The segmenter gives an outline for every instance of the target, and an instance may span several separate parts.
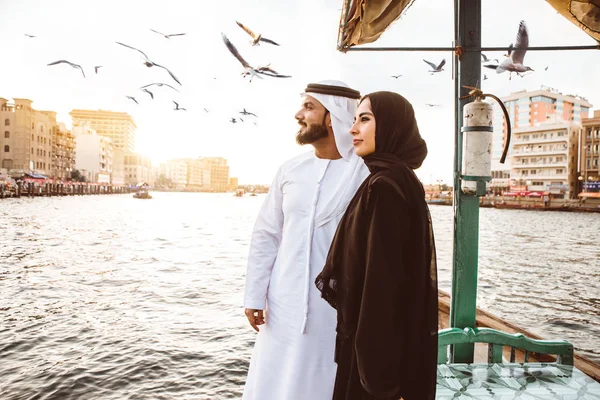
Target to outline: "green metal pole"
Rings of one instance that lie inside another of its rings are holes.
[[[468,195],[461,193],[461,175],[463,136],[461,131],[463,119],[463,108],[471,99],[458,100],[460,96],[467,94],[469,90],[461,87],[465,85],[481,88],[481,51],[470,51],[455,55],[454,60],[455,98],[456,102],[454,176],[454,204],[453,271],[450,316],[450,326],[460,328],[475,327],[478,266],[479,212],[479,202],[476,196]],[[460,47],[481,48],[481,0],[455,0],[455,45]],[[451,351],[451,361],[457,363],[473,363],[474,344],[460,344],[453,347]]]

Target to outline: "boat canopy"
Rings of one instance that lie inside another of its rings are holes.
[[[375,42],[387,28],[405,12],[416,0],[344,0],[338,35],[338,50],[344,51],[353,46]],[[600,44],[600,0],[547,0],[545,1],[564,17],[576,25]]]

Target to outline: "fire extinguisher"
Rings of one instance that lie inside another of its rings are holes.
[[[491,97],[498,102],[503,112],[507,127],[507,137],[500,162],[504,164],[509,147],[511,135],[511,126],[508,113],[502,101],[493,94],[484,94],[480,89],[464,86],[472,90],[467,95],[460,98],[475,97],[474,101],[465,105],[463,111],[463,125],[462,129],[463,137],[461,177],[461,189],[463,193],[476,196],[485,196],[489,187],[489,183],[492,179],[491,172],[491,159],[493,134],[492,111],[492,106],[483,100],[487,97]]]

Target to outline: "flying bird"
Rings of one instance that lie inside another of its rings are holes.
[[[499,62],[498,59],[494,59],[488,58],[485,54],[481,53],[481,57],[483,58],[483,62],[487,63],[488,62],[495,61],[497,63]]]
[[[141,87],[141,89],[149,87],[155,85],[159,87],[166,86],[178,92],[179,92],[179,90],[172,86],[168,84],[164,83],[152,83]]]
[[[518,73],[516,75],[523,76],[520,74],[528,71],[533,71],[533,69],[523,64],[526,53],[529,46],[529,39],[526,25],[524,21],[520,21],[519,27],[514,47],[509,48],[510,57],[506,59],[499,65],[485,65],[485,67],[496,70],[497,73],[509,72],[509,79],[510,81],[512,72]]]
[[[134,97],[130,96],[126,96],[127,98],[131,100],[137,104],[139,104],[138,102]]]
[[[165,67],[155,63],[149,59],[147,55],[145,53],[138,49],[128,45],[119,42],[115,42],[118,44],[123,46],[137,51],[142,54],[145,59],[144,63],[147,67],[151,67],[155,66],[163,69],[167,71],[172,78],[179,84],[181,85],[180,81],[179,81],[171,71]]]
[[[98,71],[102,66],[94,66],[95,73],[96,73],[97,75]]]
[[[262,34],[257,34],[241,23],[237,21],[236,22],[238,26],[239,26],[247,33],[252,37],[252,44],[253,46],[258,45],[260,41],[278,46],[279,46],[279,44],[269,39],[262,37]]]
[[[30,38],[35,38],[38,36],[29,34],[23,34],[26,36]]]
[[[140,89],[144,92],[148,93],[153,100],[154,98],[154,97],[153,93],[148,90],[149,89],[144,88]]]
[[[209,113],[209,109],[208,111],[205,107],[204,110],[206,113]]]
[[[256,117],[257,117],[257,115],[251,112],[248,112],[244,107],[243,111],[238,112],[243,115],[252,115]]]
[[[164,34],[155,30],[151,29],[150,29],[151,31],[156,33],[159,34],[167,39],[170,39],[170,37],[175,36],[181,36],[186,35],[186,33],[168,34]]]
[[[390,77],[397,79],[400,77],[404,76],[400,74],[401,75],[393,75]]]
[[[186,111],[188,111],[184,108],[178,106],[180,105],[176,102],[174,101],[172,102],[176,105],[175,106],[174,110],[179,111],[179,110]]]
[[[547,71],[549,67],[550,66],[546,66],[544,70]]]
[[[484,74],[484,78],[483,79],[484,81],[488,79],[487,75]]]
[[[231,118],[230,121],[230,122],[234,124],[238,122],[237,121],[235,118]]]
[[[427,103],[424,105],[431,107],[440,107],[440,106],[439,104],[435,104]]]
[[[506,54],[503,55],[506,57],[510,57],[513,49],[513,44],[512,42],[509,46]]]
[[[256,68],[252,67],[239,53],[235,46],[229,40],[226,35],[222,33],[222,37],[223,41],[230,52],[237,60],[241,63],[245,70],[242,74],[245,77],[250,75],[250,83],[254,77],[258,77],[260,79],[264,79],[259,75],[263,75],[280,78],[288,78],[292,76],[280,74],[276,71],[269,67],[269,65]]]
[[[432,70],[428,71],[432,74],[440,72],[444,70],[443,68],[446,62],[445,58],[441,61],[439,65],[437,65],[429,61],[423,59],[423,61],[429,65],[432,69]]]
[[[288,78],[292,77],[289,75],[285,75],[281,74],[269,67],[270,64],[266,65],[268,66],[263,66],[256,68],[256,71],[261,74],[268,76],[275,77],[284,78]],[[247,72],[244,76],[248,75]]]
[[[47,66],[51,66],[63,63],[65,63],[71,66],[71,67],[80,69],[82,73],[84,78],[85,78],[85,74],[83,69],[80,65],[76,64],[73,63],[66,60],[60,60],[58,61],[57,61],[47,64]]]

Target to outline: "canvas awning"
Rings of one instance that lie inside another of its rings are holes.
[[[375,42],[390,25],[396,20],[412,5],[415,0],[344,0],[338,35],[338,50],[343,51],[353,46]],[[600,0],[546,0],[556,11],[578,26],[591,37],[600,43]]]

